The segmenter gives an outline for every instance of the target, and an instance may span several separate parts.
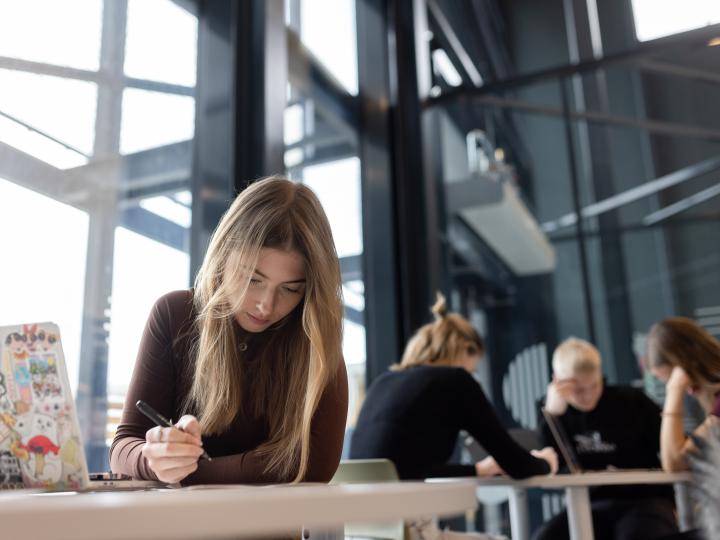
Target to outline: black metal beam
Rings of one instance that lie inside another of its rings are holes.
[[[462,78],[464,83],[477,87],[483,85],[483,78],[477,66],[466,49],[452,26],[446,17],[443,11],[435,0],[427,0],[428,11],[430,15],[430,20],[433,24],[434,34],[435,38],[439,41],[451,60],[454,66]]]
[[[127,87],[178,95],[194,96],[194,88],[181,85],[131,77],[120,74],[113,75],[104,71],[94,71],[55,65],[15,58],[0,56],[0,68],[36,74],[93,82],[97,84],[119,88]]]
[[[170,144],[130,154],[95,160],[84,165],[65,170],[65,175],[69,180],[82,177],[86,181],[90,181],[97,177],[104,177],[100,180],[104,185],[107,181],[108,172],[112,171],[113,179],[124,192],[142,188],[163,187],[168,183],[183,179],[189,179],[192,173],[192,163],[193,141],[189,140]]]
[[[464,97],[478,96],[499,93],[533,84],[578,74],[591,73],[599,69],[630,63],[635,63],[637,59],[646,57],[652,54],[675,51],[679,48],[692,48],[705,47],[710,39],[717,37],[720,33],[720,24],[710,26],[658,39],[639,43],[636,47],[594,59],[572,62],[568,64],[517,75],[506,79],[489,82],[478,88],[457,88],[439,96],[427,99],[422,105],[426,108],[452,102]]]
[[[588,252],[593,255],[598,267],[601,285],[602,302],[607,313],[610,343],[612,354],[608,367],[611,382],[628,382],[637,378],[638,370],[632,349],[632,320],[628,292],[628,282],[625,255],[620,236],[607,230],[618,225],[618,213],[606,213],[598,216],[600,231],[608,231],[600,236],[598,249]],[[581,164],[587,184],[598,200],[606,199],[618,191],[613,168],[613,150],[610,143],[610,134],[606,126],[578,122],[576,126],[576,141],[568,134],[567,145],[571,152],[575,141],[588,161]],[[600,34],[596,0],[564,0],[565,22],[571,61],[577,62],[602,56],[603,50]],[[575,108],[582,112],[589,109],[607,113],[609,109],[608,89],[604,69],[599,69],[584,77],[574,76],[571,80],[573,85]],[[602,348],[594,323],[593,301],[590,295],[590,281],[586,275],[585,288],[586,311],[591,315],[588,321],[591,340]],[[588,244],[580,234],[579,243],[582,259],[589,250]],[[579,212],[579,192],[574,195],[575,212]],[[564,108],[569,111],[569,98],[564,96]],[[566,93],[565,80],[561,80],[562,91]],[[570,120],[566,118],[566,129],[571,129]]]
[[[234,120],[235,142],[233,153],[234,164],[233,169],[235,191],[242,191],[253,179],[273,174],[281,174],[285,171],[284,158],[283,119],[286,102],[286,88],[284,83],[287,79],[288,69],[288,49],[283,0],[246,0],[241,2],[233,2],[234,84]]]
[[[585,225],[581,219],[576,222],[576,237],[578,248],[581,273],[581,278],[584,300],[583,305],[589,340],[593,343],[597,343],[597,335],[594,314],[592,307],[593,301],[585,238]],[[573,135],[573,128],[569,114],[570,108],[567,82],[563,80],[560,88],[563,107],[565,114],[564,122],[566,146],[568,150],[568,164],[573,205],[576,215],[580,215],[581,211],[580,190],[580,181],[578,177],[578,166]]]
[[[340,263],[341,273],[343,282],[359,280],[363,280],[362,265],[362,256],[359,255],[343,257],[339,259]]]
[[[688,80],[692,80],[715,85],[720,84],[720,75],[716,72],[709,72],[696,68],[679,65],[672,62],[668,62],[648,59],[638,61],[638,67],[642,70],[648,72],[653,72],[680,78]]]
[[[374,379],[400,358],[402,347],[399,304],[400,289],[397,256],[397,227],[394,220],[396,199],[394,191],[392,155],[390,77],[392,61],[390,57],[387,20],[388,0],[356,0],[356,11],[358,46],[358,69],[359,149],[361,178],[363,243],[362,274],[365,286],[364,324],[366,329],[366,384],[370,384]]]
[[[234,13],[232,0],[217,0],[212,2],[200,2],[198,14],[198,47],[195,124],[195,137],[193,143],[192,204],[192,222],[190,236],[190,249],[191,279],[195,276],[204,256],[209,237],[232,198],[234,189],[235,121],[234,70],[227,68],[234,65],[235,51],[233,24]]]
[[[423,46],[424,32],[418,29],[416,18],[424,16],[422,2],[402,0],[390,0],[389,5],[389,27],[390,39],[394,46],[390,51],[391,65],[395,66],[395,76],[391,83],[395,90],[391,97],[393,128],[394,164],[397,230],[398,230],[397,258],[400,277],[400,318],[402,326],[401,341],[405,342],[419,326],[428,321],[428,307],[431,303],[431,291],[440,289],[439,262],[432,252],[437,249],[435,235],[438,231],[434,212],[428,212],[435,199],[428,200],[427,167],[424,159],[423,123],[421,117],[421,95],[427,95],[427,80],[420,80],[419,70],[429,70],[429,62],[422,58],[418,60],[419,44]]]
[[[314,101],[319,113],[334,127],[339,134],[354,138],[358,127],[358,101],[355,96],[350,95],[302,43],[294,31],[288,29],[287,34],[288,56],[288,79],[294,89],[301,95]]]
[[[694,138],[714,142],[720,142],[720,130],[672,122],[642,119],[629,117],[601,111],[589,110],[582,111],[569,111],[569,115],[572,120],[618,127],[626,127],[646,130],[649,134],[677,137]],[[483,105],[505,109],[541,114],[552,116],[564,117],[563,108],[532,103],[525,100],[489,95],[486,96],[474,96],[460,99],[467,99],[478,105]]]
[[[344,318],[352,322],[361,326],[365,326],[365,321],[364,312],[356,310],[355,308],[351,307],[346,304],[344,307]]]
[[[513,73],[510,55],[502,34],[503,23],[495,1],[491,0],[471,0],[470,7],[474,19],[478,29],[478,37],[488,58],[493,79],[505,79]]]
[[[132,207],[122,211],[119,216],[119,225],[120,225],[147,238],[151,239],[183,252],[188,252],[188,230],[174,222],[160,216],[141,207]]]
[[[655,229],[666,230],[686,226],[691,226],[717,224],[720,219],[720,212],[710,212],[705,214],[688,217],[673,217],[669,219],[649,224],[642,222],[630,224],[618,225],[608,229],[609,232],[624,234],[638,232],[645,232]],[[577,242],[577,235],[573,232],[569,232],[549,235],[548,239],[552,243]],[[608,231],[595,229],[586,229],[584,233],[586,238],[596,238]]]

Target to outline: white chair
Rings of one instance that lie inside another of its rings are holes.
[[[335,484],[391,482],[399,481],[398,473],[392,461],[385,459],[368,459],[366,460],[345,460],[341,462],[335,475],[330,483]],[[345,538],[370,538],[386,540],[405,540],[405,533],[403,520],[384,523],[362,524],[346,524],[345,529]]]

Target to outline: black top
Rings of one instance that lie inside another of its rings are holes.
[[[639,389],[622,386],[605,386],[595,409],[589,412],[582,412],[569,405],[565,413],[557,417],[575,451],[581,467],[585,470],[603,470],[608,468],[631,469],[659,469],[660,431],[661,418],[659,406]],[[657,485],[611,486],[590,489],[593,500],[605,498],[636,498],[654,496],[673,497],[673,486]],[[543,417],[539,415],[543,443],[557,448],[561,464],[564,460]]]
[[[433,366],[419,366],[404,370],[387,372],[376,379],[368,390],[352,439],[350,457],[354,459],[387,458],[394,462],[402,479],[453,476],[476,476],[474,465],[447,464],[453,452],[460,429],[467,431],[494,457],[502,469],[515,479],[549,473],[549,465],[543,460],[534,457],[512,440],[501,423],[479,385],[468,372],[461,368]]]

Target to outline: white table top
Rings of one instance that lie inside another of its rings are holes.
[[[552,476],[536,476],[521,480],[516,480],[506,477],[498,477],[478,479],[477,484],[490,486],[531,487],[560,488],[582,486],[620,485],[645,484],[662,484],[691,481],[692,477],[689,472],[668,473],[661,470],[619,470],[615,471],[595,471],[578,474],[560,474]]]
[[[0,529],[3,538],[22,538],[26,540],[85,540],[129,538],[135,540],[152,539],[195,539],[253,537],[263,534],[299,533],[301,526],[316,528],[340,526],[344,523],[376,521],[457,514],[475,507],[475,481],[435,483],[412,482],[341,485],[308,485],[263,487],[237,486],[214,489],[174,489],[157,491],[42,494],[25,494],[21,492],[0,493]]]

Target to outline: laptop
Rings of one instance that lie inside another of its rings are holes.
[[[164,486],[158,482],[137,481],[109,473],[99,473],[94,481],[89,474],[74,400],[71,392],[58,325],[47,322],[0,327],[0,489],[35,488],[54,490],[90,491],[104,489],[139,489]]]
[[[580,474],[584,472],[581,465],[578,457],[573,445],[558,418],[548,412],[542,406],[541,411],[550,430],[556,444],[567,465],[570,474]]]

